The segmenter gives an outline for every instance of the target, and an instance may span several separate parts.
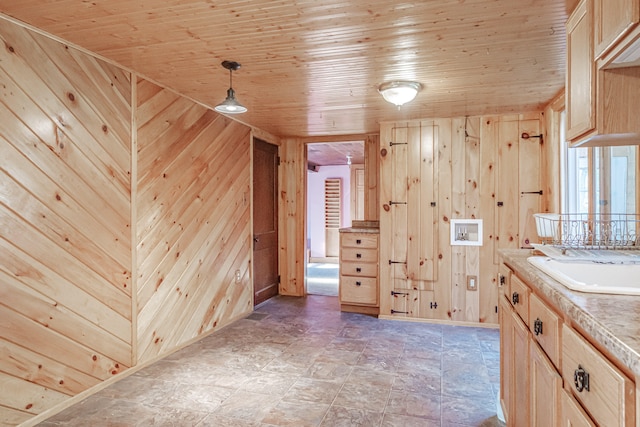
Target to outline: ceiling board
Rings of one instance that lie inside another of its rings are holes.
[[[416,2],[390,1],[296,0],[292,1],[250,0],[223,2],[208,0],[111,0],[107,2],[22,0],[0,2],[0,12],[100,55],[211,107],[225,99],[229,73],[219,65],[225,59],[241,62],[242,66],[232,77],[237,98],[250,109],[238,119],[278,136],[309,136],[377,133],[380,121],[518,112],[541,109],[565,85],[565,22],[572,0],[435,0]],[[417,80],[426,87],[415,100],[399,110],[384,101],[377,91],[378,84],[393,79]]]

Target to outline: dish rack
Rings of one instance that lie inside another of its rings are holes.
[[[640,250],[640,215],[636,214],[572,214],[538,213],[534,215],[538,235],[543,245],[552,245],[561,249],[600,250]]]

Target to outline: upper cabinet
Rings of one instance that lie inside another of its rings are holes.
[[[640,19],[640,2],[637,0],[594,0],[594,13],[595,17],[594,26],[594,35],[595,57],[599,58],[605,54],[613,45],[627,35],[638,23]]]
[[[588,0],[582,0],[567,22],[567,84],[566,103],[567,107],[566,122],[566,134],[568,139],[572,141],[595,128],[595,104],[594,100],[595,86],[594,76],[595,72],[595,66],[593,58],[592,14],[588,7]]]
[[[640,106],[640,28],[638,22],[640,4],[639,0],[581,0],[567,22],[567,81],[566,88],[567,110],[567,139],[575,146],[595,146],[640,144],[640,121],[635,117]]]

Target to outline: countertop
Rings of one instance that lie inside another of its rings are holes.
[[[533,255],[532,250],[524,250],[513,249],[500,251],[504,261],[516,273],[557,308],[559,312],[576,324],[606,349],[635,375],[640,379],[640,296],[617,295],[586,293],[572,291],[527,262],[527,258]]]
[[[341,233],[371,233],[378,234],[379,232],[379,228],[369,227],[348,227],[346,228],[340,228],[339,231]]]

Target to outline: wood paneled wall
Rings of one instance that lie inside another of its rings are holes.
[[[0,325],[0,426],[23,423],[124,371],[168,353],[251,311],[250,129],[119,68],[12,23],[0,20],[0,35],[4,48],[0,50]],[[241,271],[241,282],[235,283],[235,270]]]
[[[0,186],[0,423],[13,424],[23,421],[132,366],[131,267],[131,87],[128,73],[17,26],[2,22],[0,34],[4,48],[0,50],[0,116]]]
[[[382,125],[380,139],[380,223],[380,274],[381,316],[424,318],[435,320],[498,324],[496,308],[498,294],[497,277],[500,248],[522,248],[536,241],[535,225],[531,214],[539,210],[541,195],[531,193],[540,191],[540,138],[522,139],[523,132],[536,137],[540,132],[540,113],[522,115],[460,118],[386,123]],[[451,246],[450,241],[450,219],[483,219],[483,246]],[[476,276],[478,290],[467,290],[467,276]]]
[[[144,80],[139,80],[137,86],[137,189],[136,194],[137,226],[137,302],[138,362],[144,362],[163,354],[253,309],[250,276],[251,229],[250,224],[250,131],[248,127],[231,120]],[[235,283],[235,271],[240,270],[241,282]]]

